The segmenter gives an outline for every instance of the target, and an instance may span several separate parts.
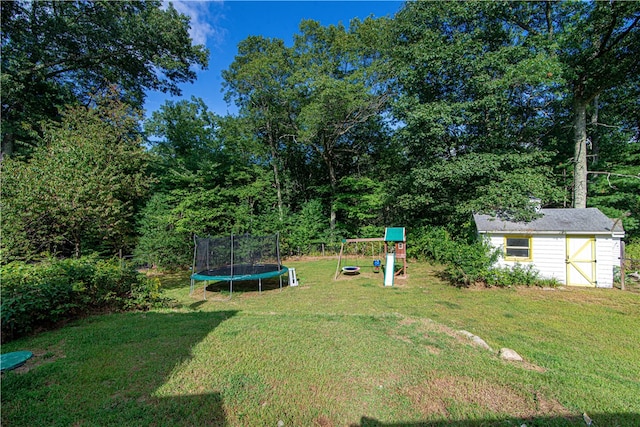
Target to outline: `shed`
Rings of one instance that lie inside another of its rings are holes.
[[[519,222],[506,220],[483,214],[474,214],[474,219],[479,235],[485,237],[491,245],[502,250],[502,256],[498,262],[502,266],[512,266],[517,263],[524,265],[533,265],[545,278],[553,278],[566,285],[613,288],[614,267],[619,265],[620,249],[620,241],[625,236],[621,221],[610,219],[597,208],[583,208],[581,209],[539,209],[540,217],[529,222]]]

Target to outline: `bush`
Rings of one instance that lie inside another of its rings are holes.
[[[85,257],[78,259],[48,260],[35,264],[28,264],[16,261],[0,267],[2,300],[0,308],[2,340],[13,339],[30,332],[40,327],[47,327],[63,321],[72,319],[95,310],[145,309],[163,302],[158,284],[128,267],[119,265],[117,261],[99,260],[93,257]]]
[[[627,262],[627,268],[631,270],[635,270],[640,269],[640,239],[634,240],[625,245],[625,258],[632,260]]]
[[[464,240],[456,240],[451,237],[447,230],[441,227],[423,228],[415,230],[410,237],[412,244],[408,246],[408,256],[437,262],[446,265],[444,273],[447,279],[456,286],[468,286],[479,281],[483,281],[488,271],[498,258],[498,251],[491,247],[487,243],[475,240],[470,243]]]
[[[488,286],[506,287],[519,285],[530,286],[558,286],[558,280],[542,278],[532,265],[525,266],[517,264],[513,267],[493,267],[500,255],[500,251],[492,247],[486,242],[474,240],[470,243],[464,240],[454,240],[444,228],[438,227],[436,228],[424,228],[414,231],[411,237],[413,244],[408,247],[410,257],[434,261],[445,265],[444,276],[453,284],[457,286],[469,286],[475,283],[481,282]]]
[[[540,286],[553,287],[558,286],[559,282],[555,279],[542,278],[537,270],[531,265],[526,265],[516,264],[512,267],[505,266],[501,267],[494,267],[489,269],[485,277],[484,282],[489,286],[508,287],[521,285],[528,286]]]
[[[488,273],[488,271],[498,258],[498,252],[493,248],[484,242],[475,242],[470,244],[462,242],[454,242],[451,249],[447,254],[445,274],[451,283],[457,286],[469,286],[477,282],[483,282]]]

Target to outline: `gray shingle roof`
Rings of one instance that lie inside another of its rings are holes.
[[[609,234],[613,232],[614,220],[609,218],[596,208],[572,209],[540,209],[542,217],[529,222],[518,222],[506,221],[489,215],[479,214],[474,214],[474,219],[478,232],[534,233],[549,232]],[[616,221],[615,226],[615,233],[623,233],[621,221]]]

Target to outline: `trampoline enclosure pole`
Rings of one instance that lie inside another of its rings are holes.
[[[230,290],[230,298],[232,295],[233,284],[234,268],[234,238],[233,234],[231,234],[230,241],[231,246],[230,250],[231,262],[231,267],[230,272],[231,270]]]
[[[193,259],[191,275],[196,274],[195,270],[196,266],[197,245],[197,235],[194,234],[194,252]],[[190,295],[193,294],[194,289],[195,285],[195,281],[192,277],[190,285]]]

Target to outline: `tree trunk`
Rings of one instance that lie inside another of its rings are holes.
[[[336,209],[337,182],[334,165],[333,164],[330,160],[328,163],[330,180],[331,195],[330,218],[330,230],[332,238],[335,231],[336,225],[336,220],[337,216]]]
[[[324,160],[328,170],[330,183],[330,229],[331,237],[333,237],[336,226],[337,215],[336,208],[337,184],[337,178],[334,164],[332,160],[332,156],[325,148],[324,155],[323,153]]]
[[[277,140],[274,136],[272,132],[271,124],[269,121],[267,124],[267,129],[269,142],[269,146],[271,150],[271,159],[274,175],[274,182],[276,187],[277,195],[277,200],[279,216],[279,220],[282,221],[283,219],[283,206],[281,186],[279,176],[278,161]]]
[[[276,187],[277,197],[278,210],[279,214],[279,220],[282,221],[283,219],[283,206],[281,186],[279,178],[279,172],[277,164],[277,155],[274,149],[272,147],[272,162],[274,177],[274,182]]]
[[[10,156],[13,154],[14,148],[14,137],[13,133],[8,132],[10,133],[5,134],[3,138],[2,138],[0,154],[0,159],[4,158],[4,156]]]
[[[576,99],[574,103],[574,176],[573,203],[573,208],[586,208],[587,192],[587,148],[586,143],[587,139],[586,126],[586,110],[587,102],[582,99]]]
[[[591,116],[591,129],[590,133],[591,147],[591,152],[592,156],[591,165],[595,165],[598,161],[599,153],[599,134],[598,130],[599,102],[599,96],[596,96],[593,101],[593,112]]]

